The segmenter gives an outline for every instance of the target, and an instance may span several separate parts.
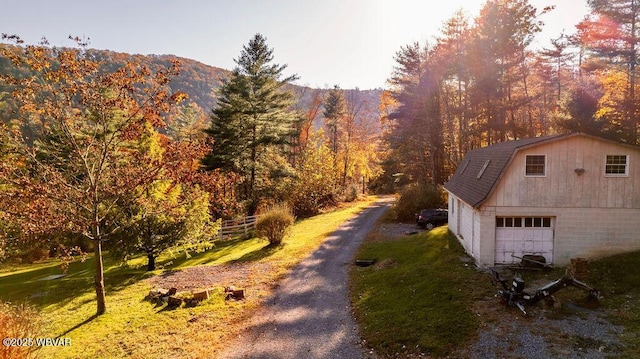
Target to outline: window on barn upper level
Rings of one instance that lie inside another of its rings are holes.
[[[526,155],[525,176],[546,176],[546,155]]]
[[[615,177],[616,176],[628,176],[628,155],[606,155],[605,176]]]

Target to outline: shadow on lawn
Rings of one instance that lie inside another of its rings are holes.
[[[95,262],[92,256],[83,262],[77,261],[71,263],[65,276],[55,279],[43,279],[62,274],[59,266],[60,262],[54,260],[32,265],[33,270],[26,270],[6,275],[0,277],[0,301],[27,302],[41,308],[53,305],[60,307],[81,296],[95,292],[94,284]],[[165,255],[158,260],[158,266],[167,270],[178,270],[189,266],[240,261],[252,261],[267,257],[274,253],[278,248],[263,248],[267,245],[263,240],[249,239],[234,239],[229,241],[219,242],[211,249],[201,252],[191,252],[189,256],[182,253],[173,256]],[[140,281],[155,275],[165,275],[159,271],[147,272],[145,265],[134,267],[124,265],[118,260],[111,257],[106,253],[104,257],[104,272],[105,288],[107,295],[121,290]],[[85,304],[96,299],[94,297],[81,302]]]
[[[245,254],[239,258],[233,261],[234,263],[258,261],[262,259],[267,258],[279,251],[282,247],[282,245],[278,246],[272,246],[268,245],[259,250],[250,252]]]
[[[34,265],[34,269],[0,277],[0,300],[10,301],[27,302],[41,308],[51,305],[63,306],[72,300],[88,293],[94,292],[94,272],[95,262],[93,258],[89,258],[84,262],[78,261],[71,263],[65,276],[53,279],[47,279],[47,277],[63,274],[58,266],[59,262],[53,260],[44,264]],[[117,291],[150,275],[142,271],[118,265],[116,260],[105,258],[105,289],[107,293]]]
[[[70,328],[64,332],[59,335],[58,338],[63,337],[69,333],[83,326],[84,325],[89,323],[98,317],[98,316],[96,313],[85,320],[81,322]]]

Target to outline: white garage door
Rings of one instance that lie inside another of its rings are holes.
[[[554,217],[496,217],[496,247],[495,264],[509,264],[521,262],[521,259],[515,257],[521,257],[526,254],[543,255],[547,263],[552,263],[553,259]]]

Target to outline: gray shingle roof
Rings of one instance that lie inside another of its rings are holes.
[[[504,142],[473,150],[468,152],[458,166],[451,179],[443,186],[451,193],[476,209],[480,205],[487,199],[513,157],[517,150],[526,147],[537,145],[543,142],[552,141],[576,134],[559,134]],[[482,171],[483,166],[487,167]]]

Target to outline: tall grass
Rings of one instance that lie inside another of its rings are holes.
[[[36,348],[34,338],[39,337],[41,328],[41,320],[37,311],[31,306],[25,303],[19,304],[13,304],[9,302],[0,302],[0,339],[4,340],[0,348],[0,359],[19,359],[32,357]]]

